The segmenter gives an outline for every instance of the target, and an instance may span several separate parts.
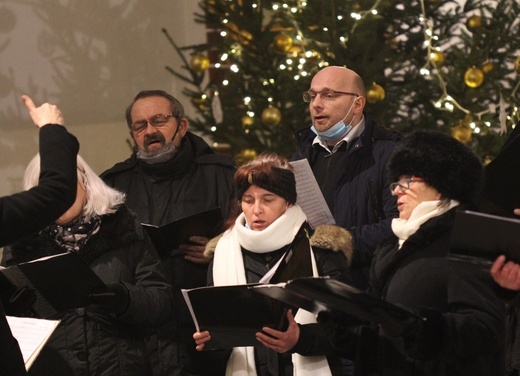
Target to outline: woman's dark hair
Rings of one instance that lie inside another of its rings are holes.
[[[241,200],[244,193],[248,190],[250,186],[255,185],[271,192],[283,198],[290,204],[295,204],[297,199],[296,184],[293,169],[288,160],[280,155],[273,153],[262,153],[258,157],[238,168],[234,176],[234,193],[231,205],[230,215],[226,223],[226,227],[231,227],[241,212]]]

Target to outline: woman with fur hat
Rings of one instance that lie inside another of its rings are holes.
[[[209,283],[218,286],[262,282],[276,283],[300,277],[327,275],[339,278],[347,278],[348,261],[351,257],[351,237],[347,231],[336,226],[318,226],[315,232],[311,229],[302,210],[296,203],[297,194],[294,174],[287,160],[275,154],[262,154],[258,158],[239,168],[234,176],[236,211],[228,231],[208,244],[206,252],[215,254],[209,272]],[[290,374],[307,375],[325,375],[340,374],[338,359],[334,365],[333,359],[327,357],[332,351],[313,315],[300,309],[295,317],[288,311],[289,328],[284,332],[262,327],[263,332],[257,333],[258,347],[234,348],[226,360],[226,375],[286,375]],[[212,334],[207,331],[193,334],[198,350],[202,350]]]
[[[400,216],[392,221],[393,237],[382,242],[376,250],[371,270],[370,292],[394,304],[406,307],[419,313],[423,319],[410,323],[406,330],[396,333],[383,326],[350,326],[344,319],[320,317],[328,325],[333,321],[342,327],[333,339],[334,346],[348,358],[355,358],[352,352],[357,352],[356,375],[502,375],[504,350],[504,306],[496,296],[494,283],[488,271],[478,266],[447,260],[450,237],[456,211],[471,208],[478,193],[483,174],[482,166],[478,158],[463,144],[449,136],[429,131],[418,131],[403,138],[389,161],[388,170],[395,183],[390,185],[393,194],[397,196],[397,203]]]

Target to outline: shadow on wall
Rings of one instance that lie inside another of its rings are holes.
[[[21,94],[29,94],[39,103],[46,101],[58,104],[64,113],[68,124],[91,124],[123,120],[124,109],[136,92],[145,88],[158,88],[171,91],[172,78],[163,66],[171,62],[174,53],[161,32],[162,27],[172,25],[172,15],[177,2],[169,0],[155,0],[153,5],[148,2],[136,0],[10,0],[0,4],[0,109],[0,129],[12,129],[28,119],[20,99]]]

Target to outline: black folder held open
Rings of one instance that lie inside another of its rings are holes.
[[[206,350],[229,348],[247,346],[261,346],[260,342],[256,340],[255,333],[260,332],[263,326],[271,327],[278,330],[285,330],[287,325],[286,313],[289,307],[278,300],[274,300],[257,293],[252,287],[259,284],[249,284],[245,285],[203,287],[191,289],[183,289],[182,292],[191,314],[197,331],[209,331],[212,339],[204,345]]]
[[[1,270],[4,275],[15,288],[27,287],[36,291],[37,304],[32,309],[42,318],[47,318],[66,310],[88,306],[90,302],[88,296],[91,291],[105,286],[101,280],[85,262],[75,253],[64,253],[12,266]]]
[[[520,263],[520,219],[504,217],[471,211],[460,211],[456,213],[455,220],[450,239],[450,251],[448,255],[448,259],[459,261],[490,267],[497,257],[503,254],[510,260]]]
[[[259,346],[260,342],[255,339],[255,333],[260,331],[263,325],[285,330],[287,323],[286,318],[287,310],[296,307],[318,314],[323,311],[338,311],[355,317],[362,322],[369,322],[386,325],[398,331],[420,316],[412,311],[396,305],[357,289],[347,284],[329,277],[304,277],[277,284],[256,284],[216,287],[207,287],[188,290],[182,290],[198,331],[209,330],[212,339],[205,345],[205,349],[227,348],[245,346]]]
[[[174,221],[162,226],[157,226],[143,223],[142,225],[150,238],[157,252],[163,256],[168,254],[174,256],[180,244],[188,244],[190,236],[203,236],[211,238],[219,234],[221,228],[223,216],[220,207],[206,211]]]

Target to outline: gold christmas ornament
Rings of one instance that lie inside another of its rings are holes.
[[[435,63],[436,67],[440,67],[444,66],[446,59],[446,57],[444,53],[440,51],[435,51],[430,54],[430,58],[433,63]]]
[[[293,41],[292,37],[284,33],[279,33],[274,39],[274,46],[277,51],[283,53],[285,53],[289,51],[293,45]]]
[[[488,60],[482,65],[482,70],[485,74],[491,72],[494,68],[494,67],[493,63]]]
[[[191,101],[194,106],[201,110],[207,107],[207,98],[198,97],[195,97],[191,98]]]
[[[208,57],[204,54],[200,53],[195,53],[192,57],[190,61],[190,68],[196,72],[201,73],[205,71],[209,68],[210,64],[210,61]]]
[[[385,98],[385,91],[382,86],[379,85],[374,82],[369,88],[367,91],[367,100],[368,102],[373,104],[384,100]]]
[[[243,128],[246,129],[252,126],[254,122],[254,118],[246,115],[241,118]]]
[[[480,86],[481,86],[484,81],[484,73],[481,69],[474,66],[465,71],[464,80],[466,85],[471,88],[476,88]]]
[[[520,75],[520,56],[516,57],[516,58],[514,62],[514,67],[517,74]]]
[[[278,108],[270,106],[264,109],[261,115],[261,119],[262,123],[268,126],[272,127],[276,126],[281,122],[282,116],[280,111]]]
[[[483,26],[483,19],[482,17],[477,15],[474,15],[469,18],[468,19],[466,25],[468,30],[472,32],[473,32],[479,29]]]
[[[471,140],[472,134],[472,130],[469,126],[468,121],[467,119],[461,119],[458,124],[452,128],[451,133],[452,137],[453,137],[463,143],[467,143]]]
[[[257,157],[258,153],[255,149],[247,148],[246,149],[242,149],[236,156],[236,161],[239,166],[244,164],[252,160]]]
[[[288,54],[288,55],[295,58],[299,56],[303,51],[301,47],[302,46],[294,45],[289,49]]]
[[[232,39],[239,43],[244,45],[248,45],[249,43],[253,38],[253,36],[249,31],[245,30],[240,30],[236,24],[229,22],[226,27],[231,30],[228,34]]]

